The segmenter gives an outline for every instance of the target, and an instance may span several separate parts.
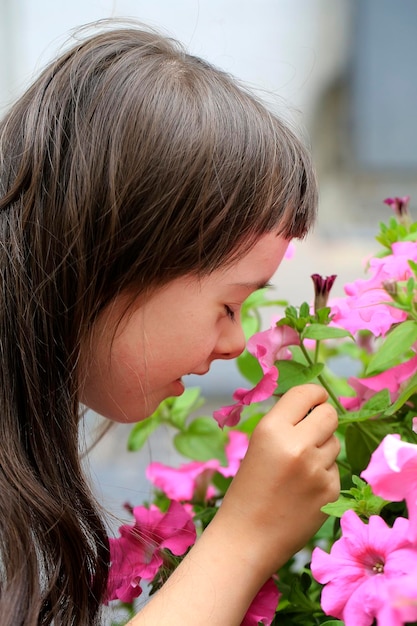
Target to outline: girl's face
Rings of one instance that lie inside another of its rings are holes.
[[[105,309],[95,324],[91,341],[92,351],[81,395],[81,402],[101,415],[118,422],[136,422],[148,417],[166,397],[181,395],[184,389],[181,377],[188,374],[205,374],[214,359],[231,359],[237,357],[246,346],[240,319],[240,311],[243,301],[254,291],[265,285],[276,271],[287,249],[288,241],[272,232],[262,236],[253,248],[244,256],[224,270],[220,269],[203,278],[190,275],[175,279],[146,298],[141,298],[124,314],[128,300],[121,294]]]

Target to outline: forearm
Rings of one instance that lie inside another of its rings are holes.
[[[234,532],[233,526],[227,528],[220,515],[208,527],[187,556],[165,584],[134,619],[130,621],[128,626],[158,626],[169,622],[171,626],[239,626],[251,602],[265,580],[264,572],[254,566],[246,549],[239,534]]]

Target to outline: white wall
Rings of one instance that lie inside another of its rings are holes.
[[[324,85],[345,63],[349,41],[349,0],[226,0],[66,0],[0,0],[0,107],[4,108],[58,50],[72,29],[91,21],[109,17],[133,17],[166,32],[182,41],[191,52],[203,57],[235,75],[253,87],[273,93],[264,97],[269,100],[283,98],[302,113],[297,120],[300,124],[308,116]]]

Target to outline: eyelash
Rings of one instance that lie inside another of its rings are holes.
[[[235,313],[228,305],[224,305],[226,306],[224,307],[228,318],[232,321],[235,321]]]

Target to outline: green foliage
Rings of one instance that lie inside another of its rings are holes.
[[[133,426],[128,439],[128,450],[133,451],[137,451],[141,449],[148,438],[160,425],[164,423],[170,425],[176,429],[183,430],[186,428],[186,422],[189,417],[190,413],[198,409],[204,402],[201,397],[199,388],[187,388],[181,396],[166,399],[161,403],[153,414],[149,418],[137,423]]]
[[[369,362],[366,373],[368,375],[373,375],[388,369],[397,364],[400,357],[409,353],[411,347],[417,340],[417,322],[413,320],[409,320],[395,326],[388,334],[383,344],[378,349],[372,357]]]
[[[222,464],[226,465],[226,459],[224,449],[227,439],[227,435],[224,431],[220,430],[217,424],[212,417],[197,417],[190,423],[188,427],[175,435],[173,441],[176,448],[182,455],[191,459],[199,461],[207,461],[211,459],[219,459]]]
[[[279,395],[281,395],[287,391],[295,385],[307,383],[315,381],[319,375],[323,371],[324,363],[306,364],[300,363],[294,360],[283,360],[281,361],[277,361],[277,365],[279,372]]]
[[[380,255],[380,256],[391,253],[392,244],[399,241],[417,241],[417,223],[410,224],[409,226],[399,222],[393,215],[389,220],[388,224],[380,223],[380,231],[376,237],[376,241],[380,243],[385,249]]]
[[[352,509],[360,516],[364,518],[368,518],[372,515],[378,515],[388,502],[378,496],[374,495],[370,486],[356,475],[352,475],[352,482],[354,486],[346,490],[341,490],[341,493],[337,501],[328,504],[322,507],[323,512],[329,515],[340,518],[347,510]]]

